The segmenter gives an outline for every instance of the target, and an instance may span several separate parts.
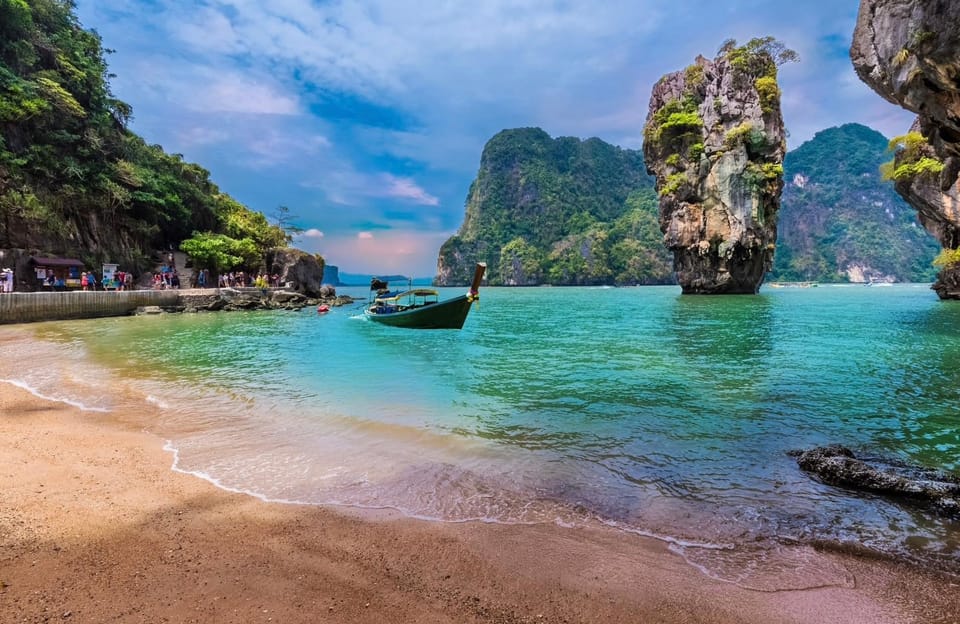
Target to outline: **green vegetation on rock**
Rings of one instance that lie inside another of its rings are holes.
[[[501,131],[484,148],[479,172],[468,193],[465,220],[459,232],[440,247],[437,284],[467,284],[476,261],[486,261],[491,285],[669,283],[672,279],[671,259],[663,246],[657,218],[657,198],[638,151],[620,149],[597,139],[553,138],[537,127]]]
[[[244,253],[228,253],[224,258],[242,258],[236,266],[255,267],[267,249],[287,243],[286,232],[219,191],[205,169],[147,143],[126,128],[133,109],[110,94],[109,76],[99,35],[83,29],[74,14],[73,3],[54,0],[0,0],[0,247],[31,253],[77,256],[92,266],[104,261],[121,262],[127,269],[142,270],[150,266],[151,250],[175,246],[192,237],[196,244],[186,246],[196,251],[226,242],[224,246]]]
[[[771,280],[841,282],[856,278],[924,282],[933,280],[936,271],[931,265],[941,246],[918,222],[915,211],[895,192],[891,183],[881,180],[878,169],[888,156],[888,141],[880,133],[859,124],[848,124],[818,132],[814,138],[787,154],[784,163],[786,185],[779,217],[778,243]]]
[[[884,180],[907,181],[917,177],[937,177],[944,168],[944,164],[933,156],[933,150],[921,133],[915,131],[890,139],[887,151],[895,153],[895,159],[880,165],[880,171]]]
[[[940,268],[953,268],[960,265],[960,248],[956,249],[943,249],[933,261],[933,266]]]

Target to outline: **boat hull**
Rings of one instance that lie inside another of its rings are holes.
[[[365,313],[370,320],[389,326],[420,329],[461,329],[470,310],[473,300],[465,294],[455,298],[399,312],[380,314],[373,312],[368,308]]]

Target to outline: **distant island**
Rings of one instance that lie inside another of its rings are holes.
[[[671,257],[664,246],[657,215],[657,197],[639,151],[619,148],[595,138],[584,141],[570,137],[552,138],[538,127],[505,130],[492,137],[483,150],[479,172],[468,193],[464,221],[459,231],[440,247],[436,285],[466,285],[474,260],[487,261],[490,285],[674,284]],[[774,266],[766,281],[867,282],[930,282],[936,273],[932,263],[940,248],[936,240],[917,222],[915,211],[896,193],[891,182],[881,179],[880,165],[892,159],[887,137],[861,124],[848,124],[822,131],[785,156],[783,193]]]
[[[361,286],[366,287],[370,285],[372,279],[374,278],[394,284],[401,284],[411,283],[419,286],[426,285],[430,285],[432,281],[432,277],[411,277],[397,274],[391,275],[377,275],[361,273],[352,273],[340,272],[338,266],[334,265],[324,265],[323,283],[332,286],[341,286],[345,287],[356,286]]]

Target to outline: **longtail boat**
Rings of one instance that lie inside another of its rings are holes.
[[[486,263],[477,263],[472,283],[467,294],[440,302],[438,290],[419,288],[397,293],[383,292],[377,294],[365,310],[366,317],[373,321],[390,326],[419,329],[461,329],[473,303],[479,299],[479,287],[486,268]],[[378,287],[383,282],[377,282]]]

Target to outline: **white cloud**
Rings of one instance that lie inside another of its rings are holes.
[[[301,236],[308,238],[324,238],[324,233],[318,229],[314,228],[310,228],[301,233]]]
[[[176,132],[181,145],[188,147],[207,145],[220,143],[228,139],[230,134],[223,130],[202,125],[200,126],[189,126],[181,128]]]
[[[219,113],[235,113],[259,115],[295,115],[301,112],[298,96],[291,93],[268,74],[254,70],[242,71],[237,68],[201,64],[176,57],[150,55],[138,58],[132,68],[134,76],[127,76],[135,93],[140,93],[143,98],[164,100],[176,109],[210,114]]]
[[[440,202],[438,198],[428,193],[409,178],[399,178],[389,174],[383,174],[383,178],[386,183],[386,187],[382,190],[383,196],[407,200],[417,204],[431,206],[438,206]]]
[[[357,234],[357,238],[361,240],[369,240],[374,238],[374,235],[370,232],[366,231],[362,231]]]

